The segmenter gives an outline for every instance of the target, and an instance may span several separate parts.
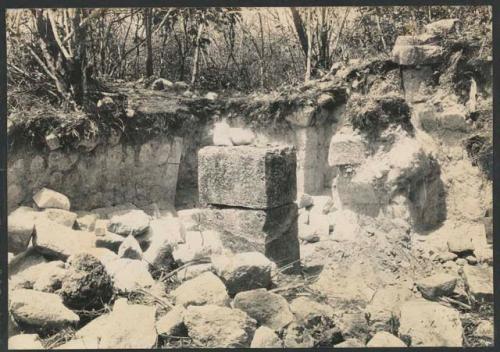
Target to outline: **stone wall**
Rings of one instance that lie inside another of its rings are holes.
[[[31,204],[31,198],[41,187],[47,187],[67,195],[71,201],[72,210],[84,210],[130,202],[138,205],[146,205],[153,202],[174,204],[178,170],[182,151],[182,139],[177,137],[172,139],[164,137],[159,137],[140,145],[133,145],[122,143],[114,145],[99,145],[90,152],[76,150],[68,151],[56,150],[49,152],[26,148],[9,153],[8,166],[8,212],[23,204]]]

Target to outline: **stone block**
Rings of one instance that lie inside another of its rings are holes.
[[[267,209],[277,207],[294,202],[296,195],[296,158],[295,149],[291,147],[252,147],[248,146],[228,147],[220,147],[210,146],[201,149],[198,155],[199,165],[198,172],[200,203],[205,204],[234,206],[258,209]]]
[[[37,214],[32,208],[21,206],[8,215],[8,251],[16,254],[26,250],[34,232],[35,221]]]
[[[212,229],[220,232],[224,246],[236,253],[243,252],[257,251],[263,253],[280,267],[299,260],[300,256],[297,221],[298,217],[297,205],[293,203],[285,206],[264,210],[232,208],[206,208],[200,215],[200,225],[202,229]]]
[[[425,44],[426,45],[402,45],[394,46],[392,53],[392,60],[400,65],[409,66],[423,65],[436,64],[441,62],[443,58],[443,50],[442,46]]]
[[[493,302],[493,271],[492,267],[486,266],[474,266],[466,265],[463,269],[463,274],[466,288],[472,299],[474,303]]]
[[[355,133],[350,129],[342,129],[331,138],[328,157],[328,162],[330,166],[354,165],[361,164],[366,158],[366,147],[361,136]]]
[[[436,43],[437,42],[439,38],[436,36],[431,34],[425,33],[424,34],[418,35],[410,35],[398,36],[396,39],[394,46],[398,46],[419,45],[423,45]]]
[[[458,19],[454,18],[450,19],[445,19],[429,23],[424,28],[426,32],[432,35],[439,35],[441,36],[449,34],[456,30],[456,28],[460,22]]]

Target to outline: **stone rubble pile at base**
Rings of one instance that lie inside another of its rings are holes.
[[[491,196],[491,187],[476,184],[480,174],[463,156],[460,142],[470,127],[455,100],[443,109],[420,107],[424,99],[415,82],[408,82],[404,100],[392,95],[362,97],[362,109],[354,107],[356,118],[342,120],[331,140],[327,161],[334,175],[333,187],[323,195],[297,194],[297,156],[291,146],[255,146],[255,134],[243,129],[218,124],[213,146],[199,150],[199,178],[200,208],[178,210],[160,208],[156,205],[138,207],[130,203],[80,212],[72,210],[70,198],[46,187],[33,196],[33,206],[24,205],[11,212],[8,219],[9,263],[9,348],[27,349],[148,348],[180,346],[217,348],[240,347],[369,347],[464,346],[467,333],[489,345],[493,342],[492,318],[479,315],[493,304],[492,234],[491,209],[484,218],[484,210],[492,204],[476,201],[472,207],[463,204],[474,197]],[[397,37],[392,59],[401,66],[403,79],[412,80],[446,57],[442,38],[454,30],[457,20],[447,20],[429,24],[424,35]],[[372,110],[384,112],[386,120],[377,131],[365,131],[356,124]],[[418,107],[407,120],[398,114],[409,106]],[[398,104],[397,117],[386,109],[389,104]],[[165,79],[154,84],[169,87],[174,85]],[[54,344],[54,335],[66,334]]]

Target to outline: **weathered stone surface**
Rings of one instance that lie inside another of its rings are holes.
[[[155,282],[148,270],[148,263],[143,261],[121,258],[120,259],[112,260],[104,264],[107,271],[110,275],[112,277],[115,289],[122,292],[132,292],[141,289],[152,287]]]
[[[475,330],[474,329],[474,334],[475,336],[484,338],[493,339],[494,337],[494,326],[490,321],[486,320],[482,320],[477,326]]]
[[[125,237],[108,231],[104,228],[102,228],[100,222],[102,221],[107,223],[107,220],[98,220],[96,223],[96,230],[94,233],[96,234],[95,239],[95,246],[99,248],[105,248],[110,250],[117,253],[121,245],[125,241]]]
[[[70,210],[70,201],[68,197],[63,194],[47,188],[43,188],[33,196],[33,200],[38,208],[42,209],[47,208],[54,208],[66,210]]]
[[[247,252],[243,253],[239,253],[233,256],[227,256],[223,255],[217,256],[212,256],[212,266],[216,274],[222,279],[226,286],[228,294],[232,296],[240,292],[260,288],[268,288],[271,283],[271,276],[272,262],[260,252]]]
[[[408,300],[412,299],[413,295],[410,289],[400,286],[387,286],[377,291],[374,295],[370,303],[366,308],[366,312],[369,316],[369,323],[377,329],[385,329],[393,316],[399,316],[401,306]]]
[[[69,268],[59,293],[63,299],[64,304],[72,309],[89,311],[94,310],[99,310],[110,301],[113,295],[113,283],[103,264],[95,257],[86,253],[82,253],[71,256],[68,260]]]
[[[20,349],[25,350],[33,350],[44,349],[39,337],[37,334],[20,334],[10,337],[8,340],[8,346],[9,350],[16,350]]]
[[[314,200],[312,196],[308,194],[304,193],[300,193],[297,197],[297,205],[299,209],[303,208],[307,208],[313,205],[314,204]]]
[[[318,242],[320,240],[320,236],[318,233],[316,228],[311,225],[300,223],[298,225],[298,233],[299,239],[305,242],[312,243]]]
[[[200,215],[203,210],[204,209],[197,208],[194,208],[190,209],[186,209],[180,210],[176,213],[183,226],[186,231],[196,231],[200,230],[199,225],[200,227],[200,219],[201,221]]]
[[[308,331],[305,331],[303,326],[293,321],[286,329],[284,335],[284,348],[310,348],[314,347],[315,342],[313,338]]]
[[[457,277],[447,274],[443,273],[439,273],[422,279],[416,283],[419,290],[425,298],[432,299],[436,299],[442,296],[447,296],[452,294],[455,288],[457,281]]]
[[[92,232],[95,228],[95,224],[98,218],[97,214],[95,214],[88,212],[77,212],[78,216],[76,220],[76,224],[79,230],[87,231]]]
[[[493,271],[492,267],[486,266],[477,266],[465,265],[463,268],[463,273],[465,285],[468,292],[475,303],[488,302],[493,302]]]
[[[125,210],[114,213],[109,222],[107,227],[108,231],[121,235],[125,236],[130,235],[137,236],[142,234],[146,232],[149,226],[150,220],[149,216],[145,212],[141,210]]]
[[[75,333],[75,338],[88,340],[99,339],[99,349],[112,349],[142,348],[147,349],[154,347],[157,339],[157,334],[155,326],[155,313],[156,309],[152,306],[148,306],[136,304],[128,304],[126,299],[120,299],[115,302],[112,312],[101,316],[95,319]]]
[[[397,37],[394,45],[397,46],[420,45],[433,44],[435,43],[440,39],[435,35],[430,34],[426,33],[422,33],[424,34],[416,35],[409,35],[399,36]]]
[[[309,298],[305,297],[299,297],[290,302],[290,309],[295,316],[297,320],[307,322],[315,319],[319,317],[326,317],[331,318],[334,314],[333,308],[325,304],[319,303]]]
[[[77,218],[77,214],[76,213],[61,209],[49,208],[50,209],[45,209],[41,212],[37,214],[37,218],[41,218],[41,217],[45,218],[50,221],[52,221],[65,226],[72,228]]]
[[[212,134],[213,132],[213,144],[216,146],[232,146],[233,144],[231,140],[230,135],[231,128],[227,123],[226,121],[221,121],[214,123],[213,129]]]
[[[145,236],[148,238],[144,240],[149,243],[148,249],[144,253],[143,258],[155,267],[162,267],[170,265],[172,258],[172,251],[181,243],[185,241],[186,233],[183,225],[178,219],[172,218],[153,219]]]
[[[120,246],[118,250],[118,256],[122,258],[141,260],[143,255],[142,250],[139,244],[139,243],[133,235],[129,235],[125,239]]]
[[[212,348],[224,348],[249,347],[254,333],[256,329],[256,321],[239,309],[234,309],[212,305],[204,306],[189,306],[184,315],[184,323],[188,330],[189,335],[197,346]]]
[[[363,138],[357,133],[356,133],[350,128],[345,127],[337,132],[331,139],[328,156],[328,162],[330,166],[357,165],[362,163],[366,157],[367,148],[364,143]]]
[[[49,330],[62,328],[74,325],[79,321],[79,317],[74,313],[63,305],[62,300],[57,294],[41,292],[33,290],[20,289],[9,292],[9,310],[17,323],[40,330]]]
[[[105,207],[96,208],[91,210],[91,213],[98,215],[99,220],[100,219],[110,219],[113,215],[118,213],[118,215],[121,211],[130,210],[136,210],[138,209],[134,204],[130,203],[123,203],[118,205]]]
[[[463,334],[463,330],[459,314],[456,310],[437,303],[423,300],[411,300],[402,305],[401,309],[399,333],[400,337],[407,336],[411,337],[411,346],[434,347],[462,347],[463,343],[462,338]]]
[[[33,289],[46,292],[53,292],[61,287],[62,281],[65,277],[66,271],[64,268],[64,262],[60,261],[53,261],[46,263],[43,262],[32,266],[15,275],[11,275],[11,279],[9,283],[9,288],[18,288]]]
[[[210,272],[206,272],[194,278],[183,283],[173,291],[170,293],[174,298],[177,305],[189,306],[190,305],[200,305],[209,304],[223,306],[227,306],[229,303],[229,298],[224,283],[217,276]]]
[[[59,259],[66,260],[70,255],[75,254],[85,249],[95,247],[95,237],[92,233],[73,230],[65,226],[50,221],[38,219],[35,225],[35,230],[36,234],[33,238],[33,246],[41,253],[55,257]]]
[[[442,47],[437,45],[431,45],[427,44],[425,45],[402,45],[394,46],[392,53],[392,60],[400,65],[410,66],[421,65],[435,64],[441,62],[443,58],[444,52]]]
[[[407,347],[406,344],[397,337],[390,333],[383,331],[380,332],[376,333],[368,342],[366,346],[369,347]]]
[[[258,209],[265,209],[277,207],[293,202],[296,197],[296,160],[295,149],[290,147],[272,148],[242,146],[238,147],[218,147],[210,146],[201,149],[198,154],[198,179],[200,203],[205,204],[236,206]]]
[[[176,306],[173,308],[164,315],[157,320],[156,324],[156,328],[158,335],[178,336],[182,336],[186,329],[183,322],[184,316],[186,309],[181,306]]]
[[[449,238],[447,242],[449,251],[453,253],[458,253],[458,254],[466,252],[472,252],[474,249],[473,237],[471,235],[467,234],[457,233],[456,235]]]
[[[316,106],[306,106],[296,110],[291,113],[286,115],[285,119],[292,124],[296,126],[302,127],[306,127],[310,126],[316,113]]]
[[[252,348],[282,348],[282,342],[273,330],[265,326],[260,326],[255,332],[255,333],[250,346]]]
[[[256,210],[232,208],[206,208],[201,215],[201,223],[203,228],[216,230],[220,232],[224,246],[236,252],[258,251],[264,254],[279,266],[285,265],[296,261],[300,258],[298,237],[297,218],[298,214],[296,203],[284,206],[266,210]]]
[[[25,270],[35,265],[42,263],[46,263],[47,261],[43,256],[32,247],[29,248],[29,249],[13,257],[10,261],[8,265],[8,270],[9,278],[22,273]]]
[[[8,219],[8,251],[16,254],[26,250],[33,234],[36,216],[36,212],[31,208],[22,206],[9,214]]]
[[[269,292],[265,289],[255,289],[257,290],[246,291],[238,293],[235,297],[233,303],[234,308],[240,309],[247,313],[251,317],[255,319],[260,325],[264,325],[276,330],[281,329],[293,321],[294,317],[285,298],[275,293]]]
[[[229,252],[224,246],[219,232],[211,230],[205,230],[203,231],[188,231],[186,234],[186,242],[178,245],[177,248],[172,251],[172,255],[175,261],[180,264],[210,256],[214,254],[219,254]]]
[[[152,83],[151,88],[154,90],[168,90],[174,88],[174,83],[166,79],[162,78],[158,78]]]
[[[254,133],[251,130],[243,128],[231,128],[230,131],[230,138],[233,145],[236,146],[249,145],[253,143],[256,137]]]
[[[441,36],[446,35],[452,33],[460,22],[458,19],[452,19],[454,18],[450,19],[445,19],[433,22],[430,23],[424,26],[424,30],[428,33],[435,35],[439,35]]]

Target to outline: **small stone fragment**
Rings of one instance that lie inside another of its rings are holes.
[[[121,235],[126,236],[130,235],[137,236],[142,234],[146,232],[149,226],[150,220],[149,216],[145,212],[141,210],[125,210],[114,213],[109,222],[107,226],[108,231]]]

